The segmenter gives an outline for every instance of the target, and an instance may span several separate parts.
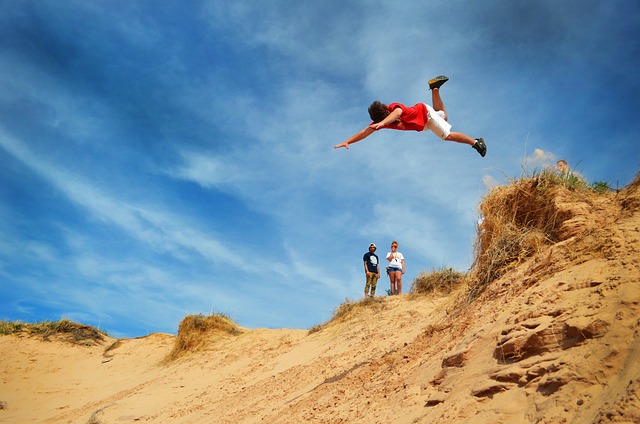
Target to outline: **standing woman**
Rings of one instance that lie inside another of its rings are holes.
[[[390,253],[389,251],[386,257],[390,264],[387,267],[387,271],[390,280],[391,294],[396,295],[401,294],[402,290],[402,276],[405,271],[405,261],[402,253],[398,252],[398,244],[396,241],[392,241]]]

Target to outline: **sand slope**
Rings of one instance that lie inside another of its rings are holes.
[[[467,305],[459,302],[463,292],[446,297],[418,296],[382,297],[359,306],[357,312],[314,333],[301,330],[247,330],[239,335],[219,335],[212,337],[205,349],[169,363],[163,361],[173,347],[175,336],[160,334],[87,346],[14,335],[0,337],[0,422],[101,423],[153,422],[166,423],[296,423],[304,422],[415,423],[569,423],[640,422],[640,197],[637,184],[624,192],[570,208],[582,211],[566,222],[568,238],[537,254],[488,287],[477,300]]]

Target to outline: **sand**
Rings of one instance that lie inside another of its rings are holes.
[[[175,335],[155,334],[135,339],[108,339],[94,345],[78,345],[53,338],[47,341],[24,334],[0,336],[0,423],[295,423],[306,422],[329,423],[639,423],[640,419],[640,199],[637,187],[632,191],[613,195],[583,207],[580,216],[567,223],[568,238],[533,256],[488,287],[476,301],[460,306],[462,291],[446,296],[385,296],[362,304],[351,314],[316,331],[281,329],[245,329],[240,335],[220,334],[211,337],[204,349],[167,363],[165,359],[174,346]]]

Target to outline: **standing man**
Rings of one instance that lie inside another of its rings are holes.
[[[372,242],[369,247],[369,251],[365,253],[363,257],[365,274],[366,276],[366,281],[364,293],[366,299],[369,295],[369,287],[370,289],[370,296],[372,299],[375,295],[375,292],[377,284],[377,281],[380,277],[379,260],[378,256],[374,253],[376,250],[376,245]]]

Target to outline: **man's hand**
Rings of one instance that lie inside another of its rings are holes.
[[[341,147],[345,147],[347,150],[349,147],[348,142],[344,142],[340,144],[334,146],[334,149],[341,148]]]

